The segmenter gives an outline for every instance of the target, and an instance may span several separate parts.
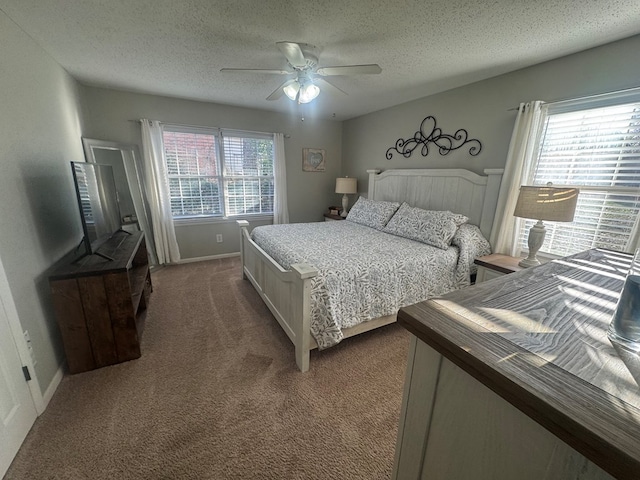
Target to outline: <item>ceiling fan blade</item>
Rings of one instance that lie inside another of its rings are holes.
[[[317,77],[313,80],[316,85],[323,87],[320,90],[325,90],[330,92],[339,93],[346,95],[349,94],[335,85],[331,82],[324,78]]]
[[[286,75],[296,73],[284,70],[268,69],[255,69],[233,68],[223,68],[219,71],[224,72],[228,72],[251,73],[256,73],[271,74]]]
[[[277,100],[282,97],[284,93],[283,89],[288,85],[295,82],[297,80],[293,79],[290,79],[292,80],[288,80],[283,83],[266,98],[266,100],[273,101],[273,100]]]
[[[291,42],[277,42],[276,44],[279,49],[284,55],[287,59],[290,64],[294,67],[305,67],[307,64],[304,54],[299,44]]]
[[[380,66],[376,64],[367,64],[365,65],[334,66],[320,68],[315,72],[319,75],[323,76],[344,75],[367,74],[378,74],[382,72],[382,70]]]

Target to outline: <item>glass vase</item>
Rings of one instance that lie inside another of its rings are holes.
[[[608,330],[608,336],[611,341],[628,350],[635,352],[640,352],[640,248],[635,251],[629,270],[628,270],[623,289],[621,293]]]

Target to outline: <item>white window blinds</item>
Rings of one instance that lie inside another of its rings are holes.
[[[163,133],[164,151],[168,177],[173,218],[182,218],[208,216],[232,216],[252,214],[272,214],[274,202],[274,160],[273,137],[269,135],[251,132],[231,131],[174,125],[166,125]]]
[[[546,223],[547,233],[542,251],[563,256],[591,248],[600,247],[623,251],[634,248],[640,203],[640,102],[630,103],[554,114],[553,104],[549,105],[537,152],[537,160],[528,184],[544,185],[551,181],[554,186],[574,186],[581,189],[573,223]],[[526,234],[535,221],[527,220],[520,232],[522,247],[526,249]]]
[[[224,177],[226,209],[228,215],[236,215],[256,213],[272,213],[274,202],[274,154],[272,138],[253,138],[237,136],[227,136],[223,135],[225,173]]]
[[[164,149],[167,168],[172,213],[174,217],[208,215],[222,215],[220,196],[220,180],[219,165],[216,144],[216,136],[208,133],[197,132],[169,131],[165,130],[163,134]]]

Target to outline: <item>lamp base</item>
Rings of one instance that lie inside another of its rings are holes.
[[[542,221],[539,220],[534,226],[532,226],[529,232],[528,241],[529,252],[528,257],[519,262],[519,266],[526,268],[532,267],[542,264],[536,257],[537,253],[543,244],[546,233],[545,227]]]
[[[341,215],[343,218],[347,216],[348,198],[347,194],[343,194],[342,201],[342,210]]]
[[[528,258],[524,258],[517,264],[520,266],[526,268],[533,267],[541,264],[541,262],[536,258],[531,259],[527,257]]]

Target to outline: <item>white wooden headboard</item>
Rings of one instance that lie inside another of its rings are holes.
[[[381,172],[377,170],[366,170],[369,175],[368,199],[401,202],[406,202],[412,206],[430,210],[448,210],[466,215],[471,223],[478,226],[486,238],[490,237],[502,177],[503,169],[484,169],[485,177],[464,169],[397,169]]]

